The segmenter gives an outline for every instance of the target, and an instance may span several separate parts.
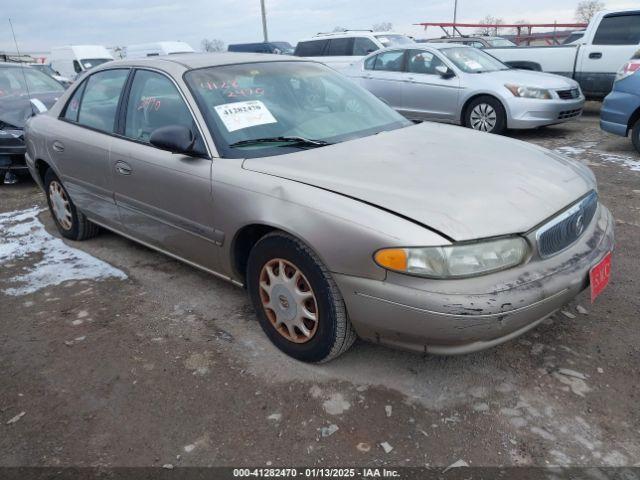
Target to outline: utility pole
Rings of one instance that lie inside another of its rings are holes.
[[[453,23],[455,24],[457,20],[457,8],[458,0],[454,0],[454,6]],[[452,33],[454,37],[455,35],[456,28],[455,26],[452,29]]]
[[[263,32],[264,42],[268,42],[268,38],[267,25],[266,17],[265,0],[261,0],[262,23],[263,28]]]

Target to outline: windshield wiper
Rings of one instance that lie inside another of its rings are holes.
[[[270,137],[253,139],[240,141],[230,144],[229,147],[232,148],[255,145],[273,143],[286,143],[286,146],[317,147],[331,145],[331,143],[321,140],[308,139],[303,137],[287,136],[281,136],[277,137]]]

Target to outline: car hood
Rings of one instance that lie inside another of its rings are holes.
[[[428,227],[456,241],[460,241],[526,232],[596,187],[593,175],[589,169],[575,161],[533,145],[507,138],[447,125],[424,123],[409,127],[324,147],[279,156],[245,159],[242,168],[299,182],[345,195],[392,212]]]
[[[552,89],[568,89],[577,87],[578,83],[572,79],[559,75],[542,72],[514,69],[490,72],[486,72],[478,75],[506,84],[516,84],[525,86]]]
[[[8,95],[6,96],[0,96],[0,122],[7,124],[12,127],[18,128],[22,129],[27,119],[32,116],[32,112],[38,111],[34,108],[32,109],[28,95]],[[50,92],[46,93],[35,93],[31,95],[31,99],[36,99],[42,102],[48,109],[52,107],[58,99],[64,92]]]

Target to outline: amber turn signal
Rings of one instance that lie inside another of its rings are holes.
[[[407,267],[407,254],[405,249],[386,249],[384,250],[380,250],[376,252],[374,258],[377,264],[386,269],[398,271],[406,271]]]

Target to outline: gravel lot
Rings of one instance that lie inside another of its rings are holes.
[[[587,114],[577,122],[530,132],[511,132],[511,136],[566,153],[590,165],[599,180],[602,201],[615,213],[617,242],[611,286],[593,306],[585,294],[526,336],[486,352],[460,357],[424,357],[359,342],[345,355],[324,366],[303,365],[278,353],[261,332],[244,291],[108,232],[84,243],[62,243],[47,212],[44,197],[30,180],[0,189],[0,466],[42,466],[325,465],[447,466],[461,459],[471,465],[640,465],[640,328],[640,157],[627,140],[603,134],[598,127],[598,104],[590,104]],[[3,259],[3,252],[14,247],[19,254]]]

